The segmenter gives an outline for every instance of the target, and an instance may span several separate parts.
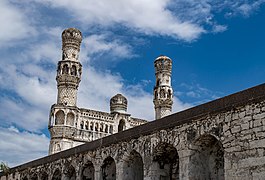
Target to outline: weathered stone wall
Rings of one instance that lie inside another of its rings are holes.
[[[203,180],[206,179],[234,179],[246,180],[255,179],[265,179],[265,111],[265,83],[263,85],[208,103],[190,109],[113,135],[40,159],[11,169],[9,175],[1,177],[1,180],[30,179],[79,179],[110,180],[114,179],[123,180],[143,179],[148,180],[193,179]]]

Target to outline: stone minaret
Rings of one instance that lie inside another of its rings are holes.
[[[51,108],[49,124],[49,128],[51,139],[49,149],[49,155],[64,150],[66,150],[79,144],[74,142],[74,136],[77,128],[78,108],[76,107],[77,97],[77,92],[80,81],[81,80],[82,66],[79,60],[80,45],[82,40],[82,34],[78,29],[70,28],[63,31],[62,36],[62,60],[58,61],[57,75],[56,77],[58,93],[57,98],[57,103],[52,106]]]
[[[160,56],[154,61],[156,80],[156,84],[154,88],[154,98],[153,100],[155,108],[155,119],[159,119],[171,114],[173,101],[173,90],[171,84],[172,61],[169,57],[165,56]]]
[[[79,59],[80,45],[82,40],[82,36],[81,32],[77,29],[73,28],[69,28],[69,29],[64,30],[62,34],[62,60],[58,62],[57,77],[56,76],[58,92],[57,103],[63,105],[68,106],[76,106],[77,96],[77,92],[78,88],[81,78],[82,66],[80,62],[77,60]]]

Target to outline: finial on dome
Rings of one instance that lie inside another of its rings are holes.
[[[110,109],[111,113],[117,112],[122,113],[126,113],[127,111],[127,105],[128,103],[126,98],[121,94],[117,94],[111,98],[110,101]]]

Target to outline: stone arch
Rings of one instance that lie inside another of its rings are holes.
[[[208,134],[200,137],[192,144],[192,147],[193,151],[190,157],[190,177],[191,179],[204,180],[212,180],[210,179],[223,180],[224,178],[224,151],[221,142],[217,140],[214,136]]]
[[[134,150],[124,159],[123,168],[122,179],[131,180],[143,180],[144,176],[144,169],[143,162],[142,158],[140,154]]]
[[[40,176],[40,180],[48,180],[48,174],[46,172],[42,172]]]
[[[100,123],[100,130],[98,131],[103,132],[103,125],[104,127],[103,123]]]
[[[77,69],[75,65],[72,65],[71,70],[71,75],[72,75],[76,76],[77,74]]]
[[[69,68],[67,64],[64,64],[62,70],[62,74],[68,74],[69,70]]]
[[[65,178],[67,180],[75,180],[76,178],[76,172],[75,168],[71,165],[66,169],[65,173],[66,171]]]
[[[111,133],[113,133],[113,126],[111,124],[109,128],[109,133],[113,134]]]
[[[118,128],[118,132],[120,132],[124,130],[125,130],[125,120],[123,119],[122,118],[119,122]]]
[[[101,179],[104,180],[116,180],[116,166],[115,162],[113,158],[109,156],[110,157],[108,157],[104,160],[102,165],[101,168]]]
[[[99,130],[99,126],[98,123],[95,123],[95,131],[98,131]]]
[[[170,89],[168,89],[168,93],[167,98],[170,99],[172,95],[172,93]]]
[[[83,167],[81,176],[81,180],[94,180],[94,175],[95,171],[93,163],[90,161],[88,161]]]
[[[80,125],[80,129],[84,129],[84,121],[81,121]]]
[[[73,113],[71,112],[70,111],[67,115],[66,125],[74,126],[74,121],[75,117]]]
[[[94,122],[90,122],[90,130],[93,131]]]
[[[86,121],[85,124],[85,129],[88,130],[89,130],[89,121]]]
[[[106,123],[105,128],[105,133],[108,133],[108,125]]]
[[[53,174],[52,176],[52,180],[61,180],[61,171],[58,169],[56,169]]]
[[[30,180],[38,180],[38,177],[36,173],[35,173],[31,175]]]
[[[64,123],[65,115],[63,111],[61,110],[60,110],[56,113],[55,118],[55,125],[63,125]]]
[[[172,179],[177,180],[179,179],[179,158],[178,153],[176,149],[173,145],[163,142],[164,143],[160,143],[155,147],[153,155],[153,162],[151,168],[152,168],[151,172],[151,176],[153,177],[157,177],[161,179],[170,180]]]

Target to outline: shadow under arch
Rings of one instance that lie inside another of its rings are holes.
[[[90,161],[89,161],[85,163],[82,169],[81,180],[94,180],[94,175],[95,171],[93,163]]]
[[[143,180],[144,178],[144,168],[143,161],[141,156],[137,151],[133,150],[133,152],[132,150],[128,156],[124,158],[123,168],[122,179],[131,180]]]
[[[125,130],[125,121],[126,120],[122,119],[119,121],[118,128],[118,132],[120,132],[124,130]]]
[[[75,180],[76,178],[76,172],[75,168],[71,165],[66,169],[65,180]]]
[[[40,175],[40,180],[48,180],[48,174],[46,172],[42,172]]]
[[[193,152],[191,153],[189,166],[190,168],[190,173],[189,177],[192,179],[199,180],[213,180],[211,179],[220,180],[224,180],[224,151],[221,142],[214,137],[213,135],[207,134],[199,137],[192,145]]]
[[[52,180],[61,180],[62,175],[61,177],[61,171],[57,168],[54,172],[52,178]]]
[[[153,154],[153,160],[151,168],[151,176],[155,178],[155,179],[172,180],[178,180],[179,178],[179,158],[178,153],[175,147],[172,145],[168,143],[162,142],[163,143],[159,143],[155,148]]]
[[[101,167],[101,180],[116,180],[116,164],[113,158],[109,156],[103,161],[103,163]]]

